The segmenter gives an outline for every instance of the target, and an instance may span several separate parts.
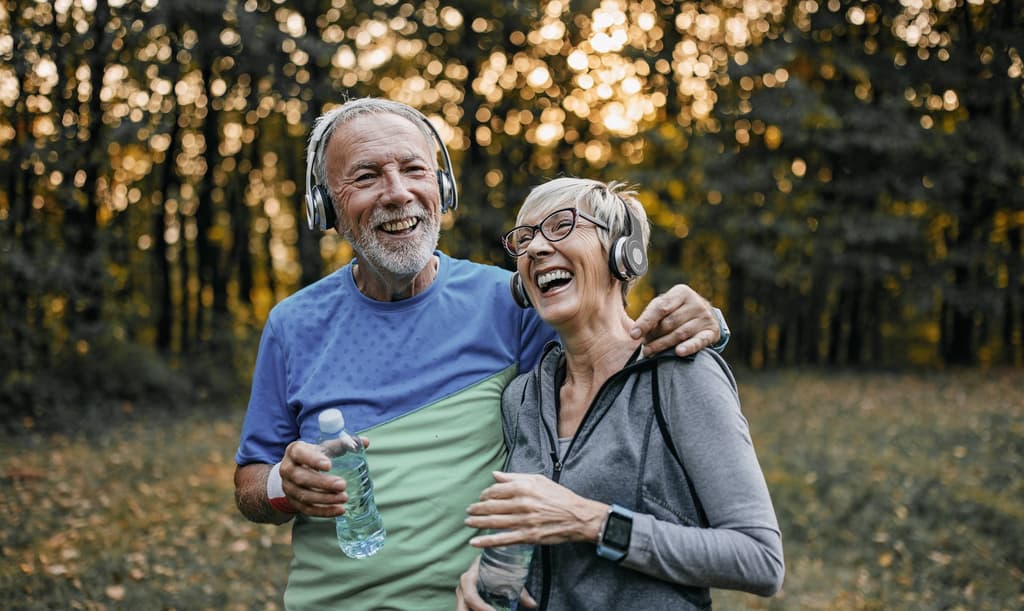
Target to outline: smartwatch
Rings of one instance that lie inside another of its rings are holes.
[[[620,562],[628,555],[633,524],[633,512],[620,506],[612,504],[598,539],[596,554],[601,557],[616,562]]]
[[[716,352],[721,353],[729,341],[731,333],[724,316],[720,309],[716,307],[712,307],[713,313],[719,325],[720,337],[716,343],[709,347]]]

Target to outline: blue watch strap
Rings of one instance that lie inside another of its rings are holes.
[[[599,537],[596,551],[598,556],[616,562],[622,561],[628,553],[630,545],[634,513],[629,509],[613,504],[609,511]]]
[[[729,342],[731,335],[731,333],[724,316],[720,309],[716,307],[711,307],[719,326],[720,336],[718,341],[709,347],[716,352],[721,353]]]

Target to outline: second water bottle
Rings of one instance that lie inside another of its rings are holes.
[[[362,443],[345,429],[344,417],[339,409],[331,408],[320,413],[319,418],[320,436],[318,442],[332,462],[331,474],[345,478],[348,497],[344,514],[336,518],[336,531],[340,549],[349,557],[358,559],[373,555],[384,545],[386,533],[374,499],[373,487]]]
[[[483,600],[499,611],[516,611],[520,595],[527,578],[534,548],[533,544],[514,544],[503,546],[485,548],[481,555],[478,576],[478,592]]]

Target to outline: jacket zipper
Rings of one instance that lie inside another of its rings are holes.
[[[603,395],[607,387],[619,376],[631,371],[638,363],[633,362],[608,378],[599,389],[584,415],[577,430],[566,451],[566,458],[570,455],[578,437],[598,401]],[[546,611],[552,582],[551,576],[552,572],[550,546],[544,544],[541,548],[541,560],[543,568],[541,597],[538,611]],[[558,439],[541,416],[553,450],[550,454],[553,468],[552,479],[555,483],[559,483],[562,471],[562,463],[558,456]],[[643,365],[647,361],[641,361]]]
[[[549,545],[542,545],[540,550],[543,569],[542,574],[542,587],[539,611],[546,611],[552,581],[551,576],[551,553]],[[562,464],[558,457],[557,446],[557,439],[555,439],[555,450],[550,453],[553,466],[552,480],[556,483],[559,482],[562,470]]]

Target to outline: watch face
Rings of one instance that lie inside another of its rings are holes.
[[[605,543],[623,549],[628,549],[631,534],[632,524],[632,520],[616,513],[609,514],[603,538]]]

